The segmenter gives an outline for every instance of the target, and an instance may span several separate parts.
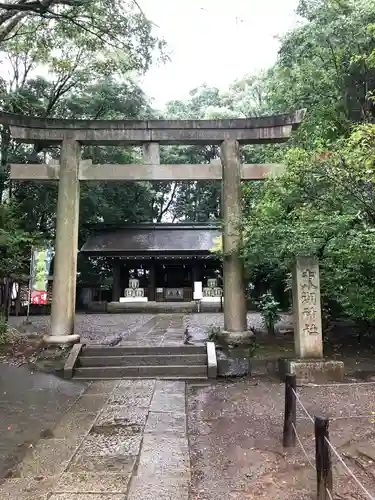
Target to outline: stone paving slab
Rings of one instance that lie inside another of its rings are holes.
[[[70,493],[57,493],[49,497],[48,500],[124,500],[124,494],[118,494],[86,493],[82,494]]]
[[[187,439],[172,436],[156,435],[145,435],[143,442],[142,451],[139,462],[137,473],[138,476],[147,476],[151,477],[156,475],[175,478],[176,477],[188,477],[190,464],[189,461],[189,452]],[[145,483],[148,481],[145,478]]]
[[[1,500],[46,500],[48,491],[53,488],[55,478],[37,478],[32,477],[30,478],[14,478],[8,479],[5,483],[0,486],[0,496]]]
[[[161,315],[156,315],[149,321],[141,326],[123,339],[120,344],[125,346],[130,345],[156,346],[175,345],[183,345],[184,336],[183,336],[184,328],[183,330],[184,314],[163,314]]]
[[[127,379],[119,381],[117,387],[116,386],[117,391],[131,391],[132,393],[141,390],[149,391],[152,393],[155,387],[156,380],[152,379],[134,380]]]
[[[70,411],[63,417],[57,426],[53,431],[53,437],[62,439],[67,436],[74,437],[84,436],[88,431],[88,430],[94,422],[97,416],[97,413],[82,412],[78,412]]]
[[[181,393],[173,393],[161,391],[156,390],[152,401],[150,410],[153,412],[165,412],[169,413],[172,412],[176,412],[185,413],[185,395]]]
[[[82,472],[89,472],[102,473],[106,472],[111,473],[131,474],[133,470],[137,457],[137,456],[124,455],[106,456],[99,456],[87,455],[81,451],[76,454],[66,470],[69,472],[74,471],[79,473]]]
[[[119,427],[130,427],[139,428],[145,425],[148,412],[148,407],[142,408],[135,406],[109,405],[103,410],[96,423],[96,427],[113,426],[115,425]]]
[[[121,381],[119,385],[115,389],[108,402],[113,405],[117,405],[132,406],[140,408],[149,408],[155,385],[155,381],[147,380],[133,381],[130,380],[126,381]],[[130,384],[124,382],[133,382],[133,386]]]
[[[122,493],[126,494],[130,477],[128,474],[113,473],[107,472],[103,472],[99,474],[96,472],[79,472],[75,471],[62,474],[54,490],[55,493]]]
[[[81,412],[87,412],[91,413],[93,412],[97,412],[102,409],[102,408],[110,396],[107,394],[98,394],[94,395],[90,394],[91,395],[84,395],[72,406],[71,411],[80,413]]]
[[[162,381],[158,380],[160,381],[156,381],[155,387],[155,391],[161,392],[164,393],[168,393],[185,394],[185,382],[183,381]]]
[[[35,493],[23,492],[19,494],[16,496],[14,495],[14,491],[11,492],[1,497],[2,500],[49,500],[50,498],[49,494],[41,492],[39,493]]]
[[[145,434],[167,434],[171,433],[177,436],[184,436],[186,433],[186,415],[183,413],[161,412],[150,412],[147,421],[145,428]]]
[[[15,472],[15,476],[18,477],[52,476],[63,472],[74,454],[80,443],[80,440],[76,438],[69,438],[65,439],[54,439],[40,440],[38,444],[34,447],[31,453],[26,456]]]
[[[97,381],[91,384],[85,392],[86,397],[87,396],[91,395],[104,394],[111,394],[115,388],[116,388],[120,381],[116,380],[108,380],[106,381]]]
[[[89,456],[137,456],[140,448],[142,437],[141,433],[134,435],[126,429],[117,428],[106,434],[92,433],[86,437],[80,449],[80,452]]]
[[[127,500],[188,500],[189,496],[189,490],[188,483],[185,478],[175,478],[159,476],[155,476],[152,478],[148,478],[147,483],[143,477],[139,477],[135,478],[129,495]]]

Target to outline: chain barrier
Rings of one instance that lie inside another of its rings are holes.
[[[338,460],[343,467],[347,475],[354,480],[357,485],[361,490],[365,494],[369,500],[375,500],[375,497],[369,492],[344,461],[340,454],[336,449],[329,439],[325,435],[324,440],[327,444],[329,448]],[[306,459],[313,470],[317,471],[317,469],[313,462],[313,460],[309,457],[307,452],[297,431],[295,423],[291,421],[291,425],[296,439]],[[304,405],[296,391],[293,387],[289,387],[296,400],[311,423],[315,424],[315,420],[310,414]],[[333,500],[332,492],[327,488],[325,488],[328,496],[329,500]],[[344,417],[347,418],[367,418],[367,416],[361,416],[359,417],[355,416],[353,417]],[[294,419],[296,419],[296,408],[294,403]],[[372,415],[373,419],[375,417]]]

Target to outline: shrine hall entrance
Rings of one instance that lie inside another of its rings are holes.
[[[215,259],[204,262],[197,260],[191,260],[180,258],[172,262],[168,261],[163,262],[157,261],[145,261],[141,264],[128,263],[130,261],[120,261],[120,269],[121,283],[120,287],[121,291],[129,288],[131,282],[135,292],[125,292],[130,296],[138,297],[140,296],[145,297],[149,301],[163,302],[168,301],[193,301],[194,280],[202,282],[204,289],[208,288],[208,284],[214,282],[216,288],[221,287],[222,283],[222,277],[221,262]],[[112,299],[116,302],[122,300],[118,295],[119,291],[114,286]]]
[[[174,263],[162,266],[162,268],[156,275],[156,285],[159,291],[156,295],[156,301],[185,301],[192,300],[193,283],[192,276],[192,266],[181,262],[179,263]],[[161,294],[161,288],[163,288],[163,298]]]

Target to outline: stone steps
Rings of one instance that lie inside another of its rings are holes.
[[[189,366],[177,365],[160,365],[158,366],[103,366],[81,367],[76,368],[74,372],[74,378],[83,380],[102,379],[146,378],[151,379],[155,378],[162,379],[189,379],[194,378],[207,379],[207,365],[195,365]]]
[[[109,347],[105,346],[83,346],[81,353],[82,356],[118,356],[137,355],[141,356],[146,355],[175,355],[198,354],[206,354],[205,346],[186,346],[182,345],[174,346],[149,346],[139,347],[130,345],[128,346]]]
[[[131,346],[121,346],[117,347],[99,346],[77,348],[77,356],[72,364],[71,372],[75,379],[86,380],[129,379],[154,379],[152,378],[171,380],[208,380],[208,362],[206,346],[180,346],[147,346],[143,347]]]
[[[205,354],[167,355],[140,355],[130,354],[132,355],[120,356],[83,356],[79,358],[79,367],[108,366],[124,366],[128,367],[133,366],[175,366],[198,365],[206,365],[207,361],[207,357]]]

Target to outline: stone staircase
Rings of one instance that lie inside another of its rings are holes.
[[[75,379],[85,380],[126,379],[135,379],[150,378],[173,380],[206,380],[208,376],[208,360],[206,346],[183,346],[147,346],[143,347],[121,346],[117,347],[95,346],[84,346],[76,347],[76,353],[72,352],[70,358],[70,369],[68,359],[66,372]]]

